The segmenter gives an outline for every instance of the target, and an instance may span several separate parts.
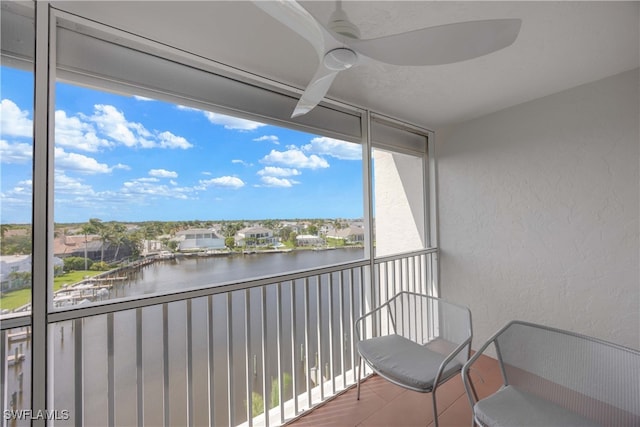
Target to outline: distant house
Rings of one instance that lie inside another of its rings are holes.
[[[238,231],[236,235],[235,240],[237,246],[270,246],[278,244],[278,239],[273,234],[272,230],[262,227],[249,227]]]
[[[150,240],[144,239],[141,243],[140,248],[141,246],[140,255],[145,256],[159,253],[166,249],[166,248],[163,242],[159,240]]]
[[[0,258],[0,290],[4,291],[31,286],[32,259],[32,255],[2,255]],[[54,268],[63,266],[63,260],[57,257],[53,257],[53,264]],[[30,273],[27,275],[23,273]]]
[[[72,257],[86,257],[94,261],[100,261],[111,262],[125,258],[131,256],[133,252],[132,248],[128,244],[123,244],[119,246],[110,242],[102,242],[99,236],[95,235],[67,235],[54,239],[54,255],[61,258]]]
[[[318,233],[321,235],[326,235],[330,233],[335,229],[332,223],[326,223],[321,225],[318,228]]]
[[[193,229],[183,230],[176,233],[176,238],[179,242],[178,251],[191,251],[217,249],[225,249],[225,243],[224,238],[218,235],[214,230],[199,228],[195,228]]]
[[[365,232],[364,228],[356,227],[351,226],[343,229],[336,230],[332,230],[327,236],[329,238],[340,239],[345,241],[345,243],[364,243],[365,237]]]
[[[298,222],[287,221],[283,221],[282,223],[281,221],[281,227],[284,228],[289,228],[292,232],[299,233],[300,233],[303,228],[303,227],[298,224]]]
[[[303,235],[305,234],[296,236],[296,244],[301,247],[308,246],[319,246],[324,245],[325,242],[323,238],[313,235]]]
[[[85,244],[94,241],[99,241],[99,235],[79,235],[66,235],[55,238],[53,244],[54,248],[53,249],[54,255],[63,258],[71,256],[75,256],[84,257],[84,252]]]

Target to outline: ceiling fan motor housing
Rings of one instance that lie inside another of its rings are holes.
[[[324,64],[328,69],[336,71],[340,71],[348,69],[352,67],[357,61],[357,56],[356,52],[350,49],[346,48],[336,48],[326,53],[323,60]]]
[[[345,12],[340,8],[338,8],[332,13],[329,21],[328,28],[333,32],[352,39],[359,39],[360,35],[359,31],[355,24],[351,22]]]

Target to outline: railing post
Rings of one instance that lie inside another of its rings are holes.
[[[186,302],[186,354],[187,396],[187,426],[192,427],[194,423],[193,419],[194,415],[193,390],[193,348],[192,325],[192,300],[188,299]]]
[[[83,385],[84,381],[83,362],[83,358],[82,327],[83,319],[77,319],[73,321],[74,325],[74,365],[75,369],[74,380],[74,401],[75,407],[74,422],[80,425],[84,425],[84,394]]]
[[[308,408],[312,408],[312,397],[311,374],[310,351],[309,347],[310,343],[310,318],[309,295],[309,280],[307,276],[304,280],[303,294],[304,298],[304,313],[305,335],[305,360],[304,367],[306,374],[307,403]]]
[[[233,386],[234,382],[233,367],[233,332],[232,309],[232,293],[230,292],[226,294],[227,320],[227,383],[228,417],[229,427],[235,427],[235,421],[234,390]]]
[[[294,411],[294,415],[297,415],[299,411],[298,402],[298,376],[296,366],[296,352],[297,344],[296,340],[297,336],[297,313],[296,306],[297,308],[296,295],[296,283],[293,279],[290,283],[291,287],[290,298],[291,296],[291,316],[290,320],[291,326],[291,346],[292,350],[291,357],[291,366],[292,388]]]
[[[334,363],[334,329],[333,325],[334,321],[333,319],[334,303],[334,288],[333,273],[328,274],[328,325],[329,347],[329,361],[330,373],[329,375],[331,379],[332,389],[332,394],[335,394],[336,390]]]
[[[267,314],[266,291],[266,285],[261,288],[261,303],[262,325],[262,355],[263,379],[262,377],[263,385],[263,398],[264,418],[265,426],[269,427],[269,408],[270,386],[268,374],[269,369],[268,362],[267,330]]]
[[[136,361],[137,393],[137,425],[144,425],[144,397],[143,354],[142,335],[143,331],[142,326],[142,309],[137,307],[136,312]]]
[[[107,342],[108,364],[107,398],[108,414],[108,423],[109,427],[115,427],[115,381],[114,352],[114,314],[110,312],[107,316]]]
[[[317,314],[317,351],[318,357],[316,365],[316,380],[319,381],[320,391],[320,398],[322,402],[324,399],[324,380],[322,372],[323,370],[323,364],[324,360],[322,356],[322,347],[323,349],[322,340],[322,318],[321,314],[322,307],[321,280],[319,275],[316,276]]]
[[[250,318],[251,314],[250,295],[250,289],[244,290],[245,312],[245,356],[246,362],[245,366],[246,374],[246,399],[247,403],[246,407],[247,421],[247,425],[250,427],[253,425],[253,416],[254,418],[252,403],[252,377],[254,373],[252,367],[254,369],[252,361],[250,348],[251,338],[251,325]]]
[[[283,372],[282,370],[283,366],[282,359],[283,355],[282,350],[283,341],[282,336],[283,331],[282,318],[282,306],[281,283],[279,282],[276,286],[276,300],[277,314],[276,319],[277,325],[276,329],[277,355],[278,395],[278,401],[280,409],[280,419],[281,423],[284,423],[284,391]]]
[[[214,323],[213,308],[213,295],[209,295],[207,298],[207,318],[208,322],[207,333],[207,340],[208,370],[208,391],[209,427],[215,427],[215,400],[216,396],[214,388],[215,383],[214,366],[214,332],[213,327]]]
[[[162,337],[163,353],[162,357],[163,375],[163,425],[166,427],[170,427],[170,390],[169,383],[170,379],[169,368],[169,348],[168,325],[168,304],[162,304]]]
[[[7,365],[7,357],[6,350],[8,347],[7,331],[3,330],[0,330],[0,408],[1,414],[5,414],[5,398],[7,391],[6,371]],[[6,426],[6,421],[4,415],[0,422],[0,426]]]

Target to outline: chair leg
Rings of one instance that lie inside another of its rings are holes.
[[[362,359],[363,358],[359,357],[358,366],[358,371],[357,390],[357,400],[360,400],[360,388],[362,369]]]
[[[438,427],[438,415],[437,410],[436,399],[435,388],[434,388],[431,394],[432,394],[433,413],[434,415],[434,427]]]

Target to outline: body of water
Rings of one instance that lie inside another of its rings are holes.
[[[307,388],[307,366],[329,376],[332,347],[335,375],[351,368],[351,306],[355,307],[354,314],[359,313],[360,300],[358,290],[350,290],[351,276],[333,273],[309,279],[263,287],[222,294],[141,309],[142,323],[142,357],[144,420],[146,425],[162,425],[163,416],[167,410],[171,425],[185,425],[188,403],[188,352],[192,355],[192,401],[195,426],[208,424],[209,402],[214,402],[215,425],[229,425],[229,405],[236,424],[245,421],[247,404],[254,404],[262,399],[264,377],[270,390],[274,379],[278,379],[278,364],[289,377],[295,372],[298,394]],[[113,314],[114,335],[113,354],[109,355],[107,340],[107,315],[82,319],[82,361],[77,360],[73,322],[59,322],[50,328],[52,351],[53,404],[55,409],[74,411],[77,400],[74,375],[77,363],[82,363],[83,371],[82,389],[84,425],[106,425],[108,418],[107,388],[109,359],[113,359],[115,396],[115,426],[137,425],[136,309]],[[360,248],[211,257],[187,257],[159,261],[144,267],[127,282],[114,286],[111,297],[144,295],[243,280],[361,259],[364,251]],[[209,396],[209,333],[213,337],[213,397]],[[305,304],[308,299],[309,362],[305,347]],[[169,408],[163,405],[164,373],[168,373]],[[360,270],[354,270],[353,283],[360,283]],[[78,425],[73,418],[55,425]],[[247,384],[256,395],[248,402]],[[277,342],[277,327],[282,329],[282,342]],[[291,397],[293,388],[285,387],[286,399]],[[189,350],[187,332],[189,322],[191,335]],[[328,308],[332,300],[334,308],[330,317]],[[269,397],[263,405],[268,408],[272,401]],[[279,309],[282,323],[278,326]],[[213,327],[209,332],[210,315]],[[341,321],[346,330],[340,331]],[[163,364],[163,353],[168,367]]]
[[[328,265],[359,260],[363,258],[364,252],[362,248],[347,248],[341,249],[316,251],[308,250],[274,253],[258,253],[242,255],[202,257],[198,256],[186,257],[180,257],[156,262],[143,268],[128,284],[118,296],[130,296],[172,291],[193,287],[198,287],[245,280],[253,278],[286,273],[299,270],[306,270]]]

